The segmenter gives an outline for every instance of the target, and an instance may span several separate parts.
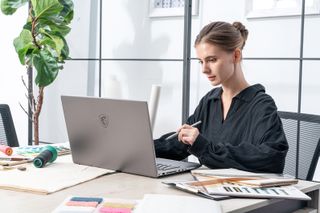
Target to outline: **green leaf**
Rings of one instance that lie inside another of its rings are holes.
[[[36,84],[40,87],[44,87],[50,85],[56,78],[58,74],[58,72],[60,68],[56,60],[56,58],[51,55],[49,51],[45,50],[41,50],[40,53],[33,56],[33,64],[36,70],[37,70],[37,74],[35,80]]]
[[[19,58],[21,64],[25,65],[25,59],[27,58],[27,54],[28,52],[32,52],[32,50],[36,48],[34,44],[32,42],[32,36],[30,31],[23,29],[19,36],[19,37],[15,38],[13,43],[18,54]]]
[[[61,51],[63,48],[64,44],[63,40],[63,36],[61,36],[61,34],[53,32],[51,32],[47,30],[40,30],[42,29],[38,30],[45,36],[51,40],[49,43],[48,40],[42,40],[45,42],[40,42],[44,45],[50,47],[50,48],[55,50],[56,54],[57,58],[58,57],[61,55]]]
[[[67,43],[65,39],[63,38],[64,45],[62,51],[61,50],[61,55],[59,59],[60,61],[64,62],[64,60],[69,58],[69,48]]]
[[[74,9],[74,5],[72,0],[59,0],[60,4],[63,5],[63,9],[60,14],[63,18],[64,16],[64,22],[65,24],[69,24],[73,18],[74,12],[73,13]]]
[[[15,13],[15,12],[18,8],[22,6],[29,1],[27,0],[1,0],[1,11],[6,15],[10,15],[14,13]]]
[[[52,19],[40,19],[38,23],[37,27],[42,28],[44,28],[50,26],[51,31],[60,32],[62,36],[63,36],[67,35],[70,31],[71,30],[70,27],[67,26],[63,24],[60,24],[60,25],[55,22],[52,21]]]
[[[64,37],[70,32],[70,27],[68,26],[73,18],[74,12],[74,7],[73,0],[1,0],[1,10],[6,14],[12,14],[25,3],[30,2],[32,6],[30,13],[21,33],[14,41],[14,45],[20,61],[23,64],[33,65],[37,72],[35,83],[40,87],[45,87],[52,83],[57,77],[59,70],[63,68],[61,65],[69,56],[69,48]],[[37,45],[33,43],[35,38]],[[33,36],[31,33],[31,29],[33,29]]]
[[[32,24],[29,20],[23,27],[23,29],[25,29],[31,32],[32,26]]]
[[[46,18],[56,16],[60,13],[63,8],[63,7],[59,2],[58,0],[31,0],[36,19]]]

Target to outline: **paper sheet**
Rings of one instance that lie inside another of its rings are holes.
[[[37,168],[32,165],[32,163],[26,164],[26,171],[21,171],[17,169],[4,170],[0,170],[0,189],[6,189],[18,191],[22,191],[34,193],[47,194],[55,192],[78,184],[98,177],[109,173],[113,173],[113,170],[109,170],[81,165],[76,164],[72,163],[71,155],[66,155],[64,156],[60,156],[53,163],[49,164],[42,168]]]
[[[166,195],[154,194],[146,194],[141,202],[137,206],[134,213],[151,213],[149,212],[156,213],[192,213],[197,212],[214,213],[218,213],[222,212],[220,204],[216,201],[211,200],[203,198],[192,197],[186,196]]]

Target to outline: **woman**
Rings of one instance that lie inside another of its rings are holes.
[[[181,160],[192,154],[196,156],[202,164],[210,168],[235,168],[255,172],[263,172],[282,173],[288,146],[280,118],[277,113],[277,108],[272,97],[266,94],[263,86],[259,84],[249,85],[245,78],[241,67],[242,53],[248,34],[244,26],[239,22],[231,24],[224,22],[212,22],[201,30],[195,41],[196,53],[202,67],[202,71],[213,86],[222,85],[208,92],[201,100],[193,114],[188,118],[187,123],[179,128],[177,137],[166,140],[167,134],[154,141],[157,157]],[[194,128],[190,125],[198,121],[202,122]]]

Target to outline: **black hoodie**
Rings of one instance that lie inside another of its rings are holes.
[[[277,113],[277,108],[272,97],[266,94],[263,85],[257,84],[245,89],[232,99],[231,105],[225,120],[223,120],[222,102],[221,101],[222,87],[215,88],[209,92],[202,98],[193,115],[189,117],[187,123],[191,124],[201,120],[201,124],[196,127],[199,129],[200,134],[192,146],[186,145],[178,141],[177,137],[169,140],[164,140],[170,133],[163,136],[155,141],[155,149],[157,157],[181,160],[192,154],[196,156],[202,164],[210,168],[235,168],[248,171],[257,172],[263,172],[282,173],[284,166],[286,154],[288,150],[288,144],[283,129],[281,121]]]

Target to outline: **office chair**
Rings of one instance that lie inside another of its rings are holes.
[[[0,104],[0,144],[7,145],[11,147],[18,147],[19,145],[15,129],[11,114],[9,106],[6,104]]]
[[[318,162],[320,154],[320,138],[317,145],[317,146],[312,159],[309,170],[307,176],[307,180],[313,180],[315,171],[318,164]],[[317,181],[319,181],[318,179]]]
[[[317,147],[319,143],[320,133],[320,116],[318,115],[290,112],[279,111],[278,113],[282,121],[284,130],[289,146],[289,150],[287,154],[284,171],[283,174],[288,174],[300,179],[306,180],[310,180],[311,176],[312,169],[314,173],[316,165],[312,166],[313,159],[315,156],[319,156],[319,151]]]

